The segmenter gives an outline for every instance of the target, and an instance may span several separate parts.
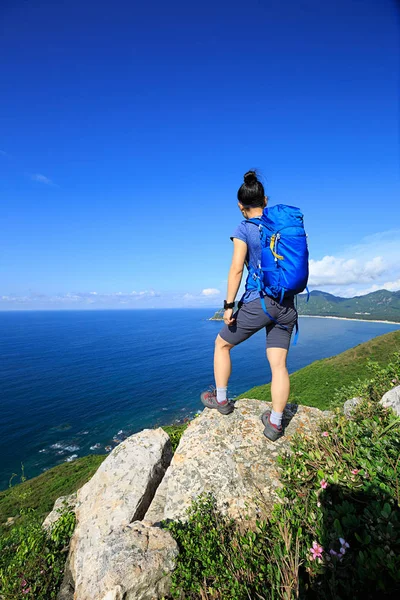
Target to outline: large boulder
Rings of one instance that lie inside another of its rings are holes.
[[[128,438],[118,445],[102,463],[92,478],[78,490],[75,510],[77,522],[71,541],[65,576],[58,598],[80,600],[110,600],[115,598],[150,600],[164,594],[168,587],[168,575],[177,552],[176,544],[168,532],[148,527],[138,522],[143,518],[163,477],[172,457],[172,447],[168,436],[161,428],[156,430],[145,430]]]
[[[284,415],[285,436],[275,442],[269,441],[263,434],[263,426],[260,419],[261,415],[270,405],[262,401],[251,399],[243,399],[236,402],[234,412],[225,417],[215,410],[205,409],[200,416],[193,420],[184,433],[164,478],[144,519],[146,523],[156,525],[165,520],[186,520],[186,511],[192,501],[203,492],[210,492],[215,495],[218,508],[234,518],[246,515],[252,518],[269,513],[274,503],[279,500],[277,492],[281,485],[277,463],[278,454],[290,448],[290,442],[295,432],[312,433],[321,417],[326,416],[319,409],[303,406],[287,405]]]
[[[380,403],[385,407],[389,407],[393,409],[396,414],[400,416],[400,385],[399,385],[386,392],[380,401]]]

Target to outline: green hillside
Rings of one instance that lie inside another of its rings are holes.
[[[400,291],[392,292],[385,290],[381,290],[362,296],[357,296],[353,298],[344,298],[333,295],[323,291],[316,290],[311,292],[309,302],[307,302],[307,294],[300,294],[298,297],[298,309],[299,315],[318,316],[328,316],[349,318],[367,320],[386,320],[400,323]],[[215,313],[211,320],[222,320],[223,314],[223,308]]]
[[[308,304],[306,301],[306,294],[302,294],[298,296],[298,310],[300,315],[332,316],[363,319],[368,320],[384,320],[400,322],[400,291],[396,292],[392,292],[385,290],[381,290],[362,296],[357,296],[353,298],[342,298],[320,291],[315,291],[311,292]]]
[[[323,410],[331,408],[334,398],[334,391],[351,384],[358,378],[365,380],[368,376],[366,365],[367,359],[371,359],[383,366],[390,362],[395,352],[400,352],[400,330],[398,330],[375,338],[330,358],[319,360],[290,375],[291,389],[289,401],[299,404],[317,407]],[[237,398],[254,398],[271,402],[270,384],[255,387],[242,394]]]
[[[34,508],[37,513],[43,519],[52,509],[55,501],[58,497],[70,494],[78,489],[91,478],[107,454],[102,455],[90,455],[79,458],[71,462],[58,465],[31,479],[18,483],[17,477],[12,480],[12,486],[0,492],[0,535],[2,528],[2,524],[9,517],[19,514],[21,508]]]

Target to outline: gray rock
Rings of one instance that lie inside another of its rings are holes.
[[[116,598],[150,600],[168,588],[170,566],[177,551],[176,544],[168,532],[148,527],[136,522],[143,518],[154,496],[156,490],[171,460],[172,450],[168,435],[161,429],[145,430],[128,438],[118,445],[101,464],[94,475],[77,493],[76,513],[77,523],[70,542],[69,558],[64,580],[58,600],[108,600]],[[72,584],[75,592],[71,597]]]
[[[99,583],[102,588],[108,590],[105,595],[101,596],[102,600],[152,600],[162,598],[169,593],[170,585],[170,574],[174,567],[178,549],[177,544],[168,531],[155,527],[148,527],[142,523],[137,521],[127,525],[120,531],[113,531],[107,544],[107,552],[103,556],[103,563],[104,581]],[[84,596],[78,595],[79,599],[88,598],[92,596]],[[111,563],[114,569],[108,568]]]
[[[399,385],[386,392],[380,401],[380,404],[384,406],[384,407],[388,407],[392,408],[395,413],[400,416],[400,385]]]
[[[89,591],[80,591],[74,594],[75,586],[68,559],[64,572],[63,582],[56,600],[89,600],[89,598],[105,600],[156,600],[168,595],[170,587],[170,575],[175,565],[175,560],[178,553],[178,548],[176,543],[167,531],[154,527],[148,527],[142,523],[137,521],[131,524],[126,525],[120,530],[114,530],[110,535],[101,557],[102,562],[99,570],[101,577],[96,583],[97,593],[94,587]]]
[[[322,413],[323,418],[330,418],[334,416],[334,411],[327,410],[323,410]]]
[[[73,600],[74,594],[75,585],[70,566],[70,554],[66,561],[64,568],[64,574],[62,583],[59,591],[57,595],[57,600]]]
[[[15,523],[20,517],[20,515],[14,515],[16,516],[9,517],[8,516],[7,521],[2,523],[2,525],[10,527],[15,524]],[[1,600],[1,597],[0,599]]]
[[[77,499],[77,493],[75,492],[69,495],[60,497],[56,500],[52,510],[47,516],[43,522],[43,528],[50,531],[55,522],[59,519],[63,511],[70,510],[75,510]]]
[[[343,410],[344,414],[348,417],[350,417],[356,406],[362,402],[362,398],[356,397],[346,401],[343,406]]]
[[[265,438],[260,416],[271,405],[258,400],[244,399],[237,401],[234,412],[226,417],[214,410],[205,409],[200,416],[194,419],[184,433],[165,476],[145,517],[146,522],[156,524],[165,519],[177,520],[186,518],[186,511],[192,501],[203,492],[212,492],[216,498],[218,508],[234,518],[247,515],[252,519],[262,514],[269,514],[274,503],[279,500],[277,492],[281,485],[277,463],[277,456],[283,450],[290,451],[290,442],[295,432],[302,432],[308,435],[312,433],[316,425],[323,415],[319,409],[304,406],[288,405],[284,414],[285,436],[274,443]]]

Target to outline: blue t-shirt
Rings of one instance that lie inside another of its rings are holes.
[[[230,239],[237,238],[243,241],[247,244],[247,252],[245,261],[246,267],[250,264],[256,268],[261,260],[261,252],[260,235],[258,227],[253,223],[242,221],[237,227]],[[258,290],[246,290],[241,299],[242,302],[247,303],[261,297]],[[262,295],[266,295],[264,291]]]

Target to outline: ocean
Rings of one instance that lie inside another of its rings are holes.
[[[173,423],[191,417],[202,408],[199,398],[201,391],[213,383],[213,344],[222,323],[209,320],[215,310],[201,309],[57,311],[22,311],[0,312],[0,489],[7,489],[11,475],[16,472],[13,485],[20,480],[22,462],[26,478],[31,478],[56,465],[92,453],[105,453],[126,437],[144,428]],[[318,359],[334,355],[374,337],[400,328],[392,324],[315,318],[300,318],[300,336],[297,346],[291,346],[288,358],[288,371],[293,372]],[[270,381],[270,371],[265,356],[265,333],[261,331],[232,351],[233,371],[229,386],[229,396],[233,397],[253,387]]]

